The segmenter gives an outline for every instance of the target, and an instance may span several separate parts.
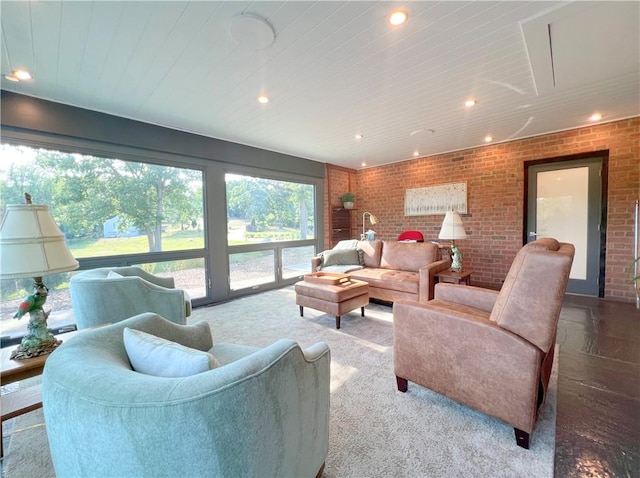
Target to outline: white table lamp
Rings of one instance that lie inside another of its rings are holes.
[[[444,218],[438,238],[444,240],[451,240],[451,248],[453,259],[450,269],[451,271],[458,272],[462,272],[462,255],[455,244],[455,240],[468,238],[467,237],[460,215],[455,211],[448,211]]]
[[[7,205],[0,226],[0,279],[13,279],[34,277],[35,283],[34,292],[24,299],[14,317],[18,319],[28,312],[30,316],[27,335],[23,338],[21,344],[11,355],[12,359],[23,359],[51,353],[60,343],[47,328],[47,318],[49,314],[42,309],[47,298],[48,290],[41,279],[44,275],[70,271],[79,268],[79,263],[74,258],[65,243],[64,236],[51,216],[48,205],[32,205],[30,195],[25,193],[26,205]]]

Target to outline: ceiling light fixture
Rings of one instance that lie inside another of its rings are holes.
[[[470,100],[465,101],[465,106],[467,107],[471,107],[477,104],[477,101],[473,99],[468,99]]]
[[[408,13],[402,10],[397,10],[393,12],[389,16],[388,20],[391,25],[397,26],[401,25],[407,21],[408,17]]]
[[[265,104],[269,102],[269,98],[267,96],[263,95],[262,95],[258,97],[258,102],[264,104]]]
[[[362,161],[361,166],[364,167],[368,164],[364,161]]]
[[[19,82],[20,80],[16,77],[12,75],[8,74],[6,74],[5,77],[8,80],[14,82]]]
[[[363,138],[363,135],[359,133],[358,133],[354,135],[354,138],[358,140]]]
[[[413,152],[413,156],[415,157],[419,156],[419,150],[418,152],[417,150]]]
[[[492,141],[493,140],[492,136],[488,135],[486,137],[485,135],[484,141],[488,143]]]
[[[31,80],[32,76],[29,72],[25,70],[17,69],[12,72],[13,76],[17,78],[22,81]]]
[[[598,121],[602,119],[602,115],[601,114],[596,112],[597,113],[592,114],[589,119],[592,121]]]

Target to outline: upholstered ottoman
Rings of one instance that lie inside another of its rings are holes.
[[[336,316],[336,329],[340,329],[340,317],[344,314],[359,307],[361,308],[361,314],[364,318],[364,308],[369,302],[369,287],[366,282],[354,280],[348,280],[334,284],[313,282],[305,280],[295,283],[296,299],[296,303],[300,308],[300,316],[303,317],[303,307],[309,307]]]

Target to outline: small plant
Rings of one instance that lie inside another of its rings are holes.
[[[343,203],[348,202],[353,203],[355,200],[355,196],[354,194],[350,192],[345,192],[341,197],[342,204]]]

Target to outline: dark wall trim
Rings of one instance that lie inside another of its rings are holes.
[[[324,163],[195,134],[189,133],[80,108],[1,90],[1,127],[28,132],[37,132],[113,144],[204,159],[321,178],[325,177],[325,167]]]

